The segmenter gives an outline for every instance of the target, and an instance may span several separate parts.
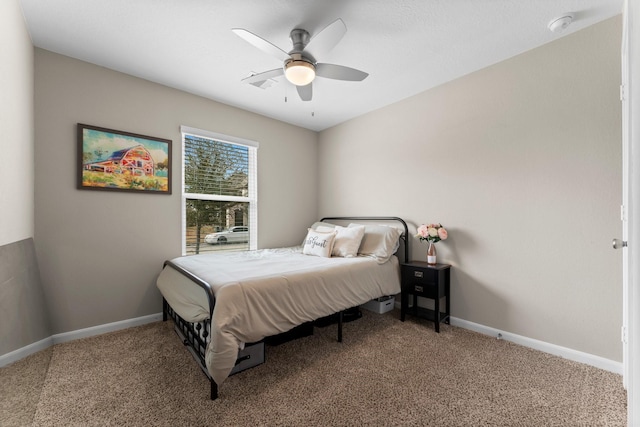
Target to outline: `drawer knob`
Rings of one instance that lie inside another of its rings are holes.
[[[418,285],[414,286],[415,291],[418,292],[423,292],[423,287],[421,286],[416,286]]]
[[[423,272],[421,271],[414,271],[414,277],[422,278],[423,276]]]

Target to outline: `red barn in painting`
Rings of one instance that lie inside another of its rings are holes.
[[[113,152],[109,158],[103,161],[85,164],[85,169],[87,170],[108,173],[124,173],[128,172],[134,175],[143,176],[141,175],[153,176],[155,172],[154,162],[148,150],[142,144],[132,147]]]

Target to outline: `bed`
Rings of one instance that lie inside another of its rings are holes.
[[[179,335],[210,381],[212,401],[218,397],[218,388],[228,376],[238,371],[253,358],[264,357],[263,340],[268,337],[289,333],[320,318],[338,313],[338,341],[342,341],[342,312],[380,297],[400,293],[398,249],[402,248],[404,262],[408,260],[408,230],[405,221],[397,217],[326,217],[311,226],[302,245],[295,247],[185,256],[166,261],[156,283],[163,297],[163,320],[172,319]]]

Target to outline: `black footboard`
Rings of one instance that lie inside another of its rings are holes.
[[[181,340],[198,364],[210,383],[210,397],[212,401],[218,398],[218,387],[214,380],[210,376],[206,366],[205,357],[207,346],[209,342],[211,333],[211,327],[209,319],[199,322],[189,322],[185,320],[178,314],[173,309],[163,297],[163,321],[170,319],[174,322],[174,329]],[[240,353],[236,363],[238,371],[264,362],[264,342],[246,344],[245,351]],[[313,334],[313,322],[308,322],[293,329],[294,330],[264,339],[271,345],[277,345],[295,339]],[[343,312],[340,312],[338,319],[338,341],[342,343],[342,334]],[[259,351],[246,350],[251,346],[257,345],[261,346]],[[253,361],[248,361],[252,354],[258,358]],[[248,365],[243,368],[242,364]]]
[[[211,395],[211,400],[217,399],[218,395],[218,388],[216,383],[210,376],[206,367],[205,356],[209,336],[211,332],[210,327],[210,320],[207,319],[201,322],[192,323],[186,321],[176,313],[163,297],[163,320],[170,318],[173,322],[176,333],[180,336],[181,340],[198,363],[200,367],[210,381]]]

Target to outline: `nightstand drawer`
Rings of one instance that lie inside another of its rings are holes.
[[[402,270],[403,276],[406,280],[418,283],[437,283],[438,279],[438,270],[408,265],[402,265]]]
[[[415,282],[408,280],[402,288],[402,291],[421,296],[429,298],[435,298],[438,294],[438,283],[429,283]],[[440,286],[440,295],[444,295],[444,285],[443,282]]]

